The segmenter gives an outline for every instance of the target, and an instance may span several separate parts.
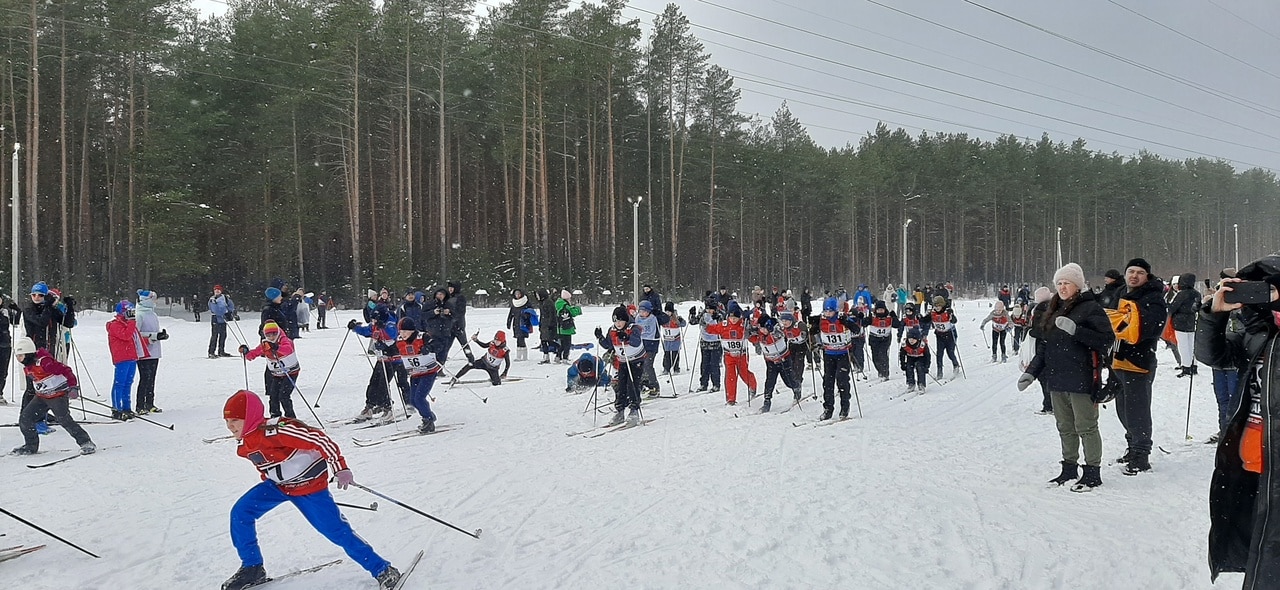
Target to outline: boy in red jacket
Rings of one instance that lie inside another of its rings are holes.
[[[296,418],[293,407],[291,396],[300,368],[292,341],[274,321],[268,321],[263,327],[263,340],[259,346],[251,349],[246,345],[241,345],[238,350],[248,362],[259,357],[267,358],[268,364],[263,376],[269,401],[270,415],[274,418],[283,415],[289,418]]]
[[[228,429],[239,442],[237,454],[250,460],[260,472],[262,481],[247,492],[233,506],[230,517],[230,532],[243,566],[223,584],[222,590],[240,590],[264,583],[267,579],[257,538],[255,523],[262,516],[285,501],[294,504],[312,526],[329,540],[343,548],[347,555],[373,575],[382,589],[392,589],[400,579],[401,573],[356,534],[342,515],[328,489],[329,471],[333,471],[339,488],[344,489],[355,481],[336,444],[322,431],[288,418],[264,419],[262,402],[253,391],[239,390],[224,403],[224,417]]]
[[[136,416],[131,410],[132,387],[137,371],[137,360],[148,355],[147,341],[140,336],[134,318],[133,304],[125,299],[115,304],[115,317],[105,325],[108,336],[109,347],[115,369],[112,391],[112,418],[118,420],[129,420]]]
[[[719,336],[724,356],[726,401],[729,406],[736,405],[737,378],[742,378],[749,390],[749,399],[754,398],[757,384],[754,374],[748,369],[749,359],[747,346],[748,338],[747,329],[743,322],[743,312],[736,302],[730,302],[728,320],[708,327],[706,332]]]
[[[69,401],[79,396],[78,382],[70,367],[57,361],[45,349],[37,349],[32,339],[23,337],[15,343],[13,354],[33,384],[35,396],[20,412],[19,425],[25,444],[12,450],[16,455],[28,455],[38,453],[39,445],[36,422],[44,417],[47,412],[52,412],[61,426],[75,439],[83,454],[95,453],[96,447],[86,432],[70,416]]]

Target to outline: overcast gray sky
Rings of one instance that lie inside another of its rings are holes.
[[[1036,140],[1045,131],[1055,140],[1086,139],[1093,149],[1132,154],[1143,148],[1174,158],[1212,156],[1230,160],[1240,167],[1260,166],[1280,171],[1280,109],[1271,98],[1280,94],[1280,33],[1268,29],[1280,20],[1280,3],[1263,0],[1078,0],[1070,2],[1032,2],[1013,0],[682,0],[678,2],[715,63],[732,71],[742,92],[740,111],[767,119],[785,99],[818,143],[832,147],[856,142],[880,120],[910,130],[963,132],[989,139],[1006,132]],[[632,0],[623,14],[640,20],[646,30],[668,2],[660,0]],[[193,0],[203,12],[222,12],[226,5],[212,0]],[[1049,33],[1073,39],[1095,51]]]

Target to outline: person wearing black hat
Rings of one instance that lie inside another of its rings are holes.
[[[1118,341],[1111,363],[1112,372],[1118,379],[1121,388],[1116,398],[1117,415],[1126,431],[1127,452],[1117,461],[1126,464],[1125,473],[1131,475],[1150,470],[1149,456],[1152,449],[1152,419],[1151,415],[1152,385],[1157,364],[1156,348],[1168,318],[1168,308],[1163,298],[1164,285],[1162,280],[1152,275],[1150,264],[1141,257],[1129,261],[1125,270],[1125,289],[1119,297],[1116,313],[1112,317]]]
[[[595,328],[594,334],[602,348],[613,353],[613,367],[616,374],[615,387],[615,406],[616,413],[609,425],[621,424],[624,420],[633,425],[639,423],[640,389],[640,381],[646,355],[643,343],[641,328],[633,324],[626,307],[620,305],[613,310],[612,316],[613,324],[606,334],[600,327]],[[629,415],[623,416],[628,408]]]
[[[1280,253],[1274,253],[1240,268],[1236,278],[1224,279],[1220,288],[1202,310],[1197,325],[1197,359],[1213,366],[1229,365],[1232,355],[1245,360],[1240,376],[1240,401],[1233,406],[1218,443],[1209,493],[1208,559],[1212,581],[1222,572],[1244,572],[1243,589],[1274,588],[1280,577],[1280,560],[1275,559],[1274,548],[1280,544],[1280,521],[1270,518],[1271,508],[1280,508],[1280,486],[1275,485],[1275,466],[1280,464],[1280,410],[1280,399],[1273,393],[1280,385],[1280,349],[1275,340],[1280,335],[1275,312],[1280,311],[1280,295],[1275,287],[1280,284]],[[1239,280],[1267,282],[1271,285],[1269,302],[1254,304],[1227,303],[1225,297]],[[1230,325],[1232,313],[1237,313],[1243,328],[1234,334]]]
[[[681,370],[680,363],[683,346],[683,332],[687,324],[685,319],[677,314],[674,302],[668,301],[664,308],[668,320],[660,326],[663,354],[663,370],[661,375],[665,376],[672,373],[679,374]]]
[[[539,335],[540,339],[539,348],[543,355],[543,360],[537,364],[549,364],[552,360],[550,355],[558,350],[558,319],[556,305],[556,299],[552,297],[547,289],[541,288],[535,291],[535,296],[538,303],[539,321]]]
[[[1183,273],[1178,276],[1175,289],[1176,293],[1169,305],[1169,314],[1176,337],[1175,357],[1178,362],[1177,377],[1194,376],[1197,372],[1194,355],[1195,328],[1197,315],[1200,306],[1201,294],[1195,287],[1196,277],[1193,273]]]
[[[1106,309],[1115,309],[1119,299],[1119,295],[1125,285],[1124,277],[1117,269],[1108,269],[1104,275],[1104,286],[1098,294],[1096,300]]]

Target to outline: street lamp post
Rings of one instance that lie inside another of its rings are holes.
[[[902,285],[904,289],[908,283],[907,276],[907,232],[908,226],[912,223],[912,219],[908,218],[903,225],[902,242]]]
[[[638,257],[639,253],[639,214],[638,210],[644,196],[638,196],[631,200],[633,206],[633,300],[637,306],[639,302],[639,295],[640,287]]]
[[[1237,270],[1240,268],[1239,263],[1239,243],[1238,228],[1238,224],[1233,224],[1234,238],[1235,247],[1234,250],[1234,255],[1235,267]]]
[[[1056,268],[1061,268],[1063,264],[1062,258],[1061,239],[1061,234],[1062,228],[1057,226],[1056,239],[1056,261],[1057,265]]]

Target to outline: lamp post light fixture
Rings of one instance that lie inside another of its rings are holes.
[[[1233,224],[1234,240],[1234,257],[1235,267],[1238,271],[1240,267],[1239,264],[1239,243],[1238,224]]]
[[[1057,226],[1056,231],[1056,261],[1057,265],[1056,268],[1061,268],[1063,265],[1062,255],[1061,240],[1061,234],[1062,228]]]
[[[912,223],[912,219],[908,218],[903,224],[902,243],[902,284],[904,290],[908,284],[907,275],[907,232],[908,226]]]
[[[633,206],[633,299],[635,304],[638,305],[639,301],[640,284],[638,259],[639,255],[639,208],[644,196],[637,196],[633,199],[629,199]]]

